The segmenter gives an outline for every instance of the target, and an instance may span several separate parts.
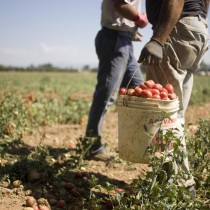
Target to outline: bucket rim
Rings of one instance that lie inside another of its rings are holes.
[[[163,112],[161,111],[169,112],[178,111],[180,107],[179,106],[179,102],[178,98],[177,98],[173,100],[165,101],[167,100],[160,100],[147,98],[143,98],[132,96],[123,95],[117,98],[119,99],[116,101],[116,105],[119,107],[125,107],[139,109],[145,109],[145,111],[158,111]]]
[[[148,101],[157,102],[157,101],[161,103],[161,102],[166,103],[171,103],[179,100],[179,97],[174,98],[176,99],[170,100],[165,100],[150,98],[145,98],[136,96],[124,95],[118,95],[117,100],[120,100],[127,99],[131,101]]]

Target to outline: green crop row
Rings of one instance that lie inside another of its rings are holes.
[[[73,72],[0,72],[0,135],[2,136],[22,132],[22,130],[37,126],[48,125],[58,123],[62,124],[73,123],[78,124],[82,122],[87,116],[92,98],[92,96],[96,82],[96,73],[88,72],[79,72],[81,73]],[[190,103],[193,104],[198,104],[210,101],[210,77],[195,76],[194,82],[194,86]]]

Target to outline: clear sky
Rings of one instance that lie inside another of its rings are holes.
[[[101,0],[80,1],[66,0],[0,0],[0,64],[5,65],[18,66],[23,67],[31,65],[38,65],[50,63],[56,66],[65,67],[83,67],[84,65],[88,65],[92,67],[97,67],[98,61],[95,52],[94,42],[95,36],[100,27]],[[134,43],[135,53],[137,59],[143,46],[149,40],[152,33],[150,24],[139,32],[144,36],[142,42]],[[205,57],[205,62],[210,64],[210,49]],[[144,6],[145,0],[142,0],[142,5],[141,10],[146,11]],[[210,21],[210,14],[208,17]]]

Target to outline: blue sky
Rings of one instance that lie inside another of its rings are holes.
[[[95,53],[94,42],[95,35],[100,28],[101,1],[99,0],[81,1],[63,0],[0,0],[0,64],[5,65],[17,66],[24,67],[32,64],[35,65],[50,63],[56,66],[65,67],[82,67],[85,65],[89,65],[92,67],[97,67],[98,61]],[[134,43],[135,53],[137,59],[144,44],[149,40],[152,33],[150,24],[139,32],[144,36],[142,42]],[[210,49],[203,60],[210,65]],[[142,0],[142,5],[141,10],[145,12],[144,4],[145,0]],[[210,22],[210,15],[207,16]]]

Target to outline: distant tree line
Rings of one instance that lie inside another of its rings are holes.
[[[0,71],[28,71],[33,72],[31,71],[49,72],[63,71],[66,72],[80,72],[85,71],[92,72],[96,72],[99,70],[96,68],[92,68],[88,65],[84,65],[82,68],[64,67],[58,67],[54,66],[50,63],[45,63],[47,64],[42,64],[37,66],[33,65],[31,65],[27,67],[20,67],[10,66],[0,65]],[[198,74],[202,72],[210,73],[210,65],[209,65],[204,62],[202,62],[198,71],[197,70]],[[140,68],[143,73],[147,72],[145,67],[141,65]]]
[[[53,64],[47,63],[48,64],[37,65],[39,66],[31,65],[27,67],[20,67],[10,66],[0,65],[0,71],[17,71],[24,72],[28,71],[32,72],[32,71],[49,72],[63,71],[66,72],[74,72],[89,71],[93,71],[93,72],[97,71],[97,68],[90,68],[89,65],[85,65],[85,66],[81,68],[65,67],[58,67],[51,65]]]

